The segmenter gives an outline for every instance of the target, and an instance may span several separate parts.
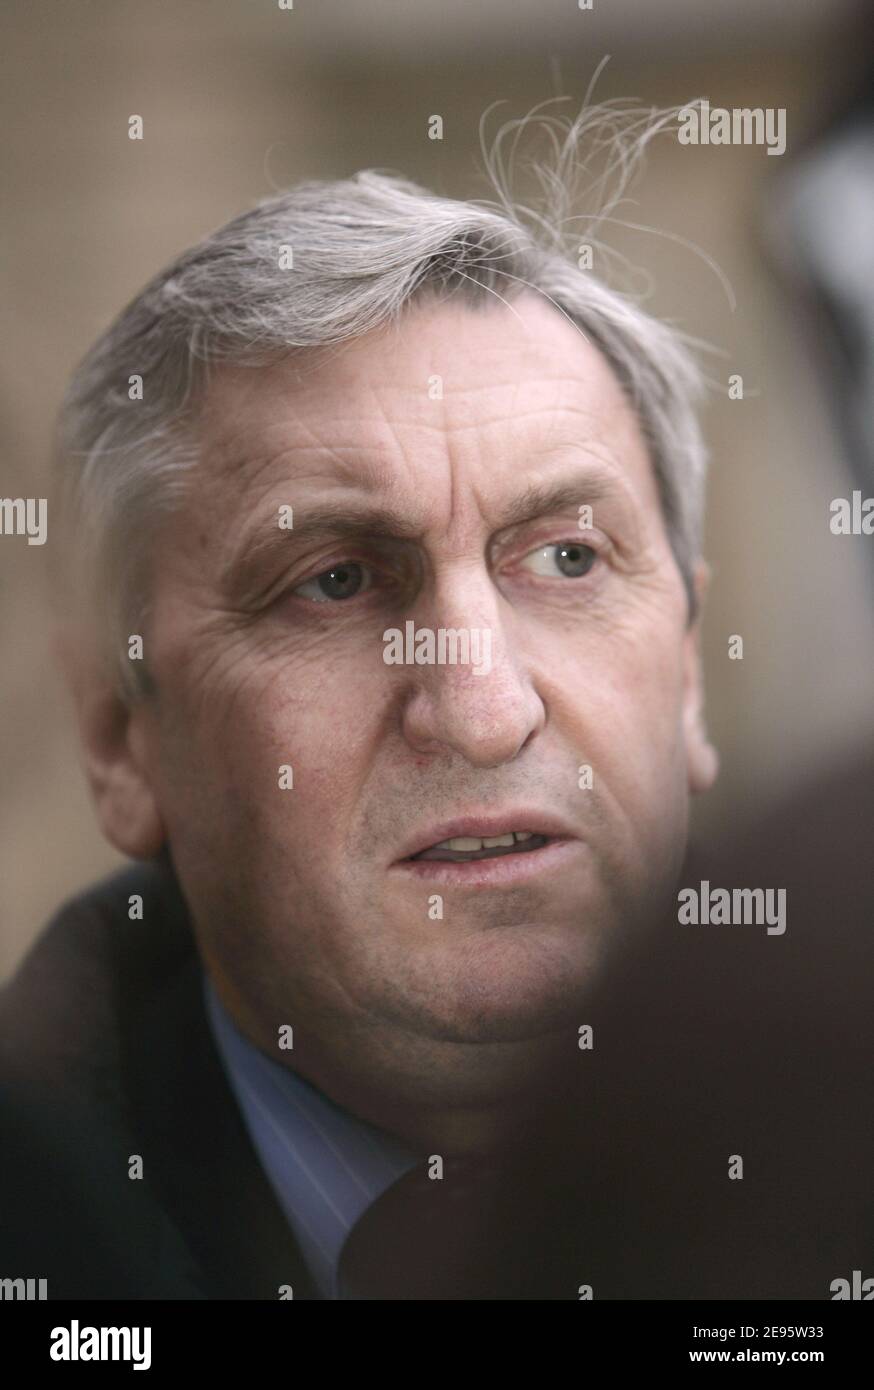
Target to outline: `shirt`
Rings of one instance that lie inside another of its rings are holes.
[[[338,1277],[340,1257],[347,1236],[371,1205],[394,1183],[421,1160],[421,1156],[388,1133],[350,1114],[303,1077],[271,1058],[243,1036],[220,1001],[207,972],[203,977],[207,1013],[220,1057],[262,1166],[299,1244],[313,1278],[326,1299],[344,1298]]]

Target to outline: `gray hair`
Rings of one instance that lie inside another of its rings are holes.
[[[502,140],[528,130],[533,114],[503,126],[485,163],[497,199],[464,201],[438,195],[393,172],[366,170],[344,180],[308,180],[255,206],[183,253],[127,306],[81,361],[65,395],[58,422],[54,477],[64,536],[74,538],[76,574],[66,573],[63,589],[85,602],[92,624],[99,610],[104,654],[115,663],[122,692],[132,699],[149,687],[141,663],[127,660],[128,635],[140,631],[148,613],[150,538],[159,519],[180,504],[190,466],[198,457],[197,420],[214,361],[253,365],[299,353],[316,355],[392,322],[418,297],[460,295],[471,304],[508,300],[527,288],[543,295],[605,355],[634,408],[649,447],[669,540],[695,614],[693,571],[700,552],[706,453],[695,413],[704,382],[685,334],[645,313],[633,300],[577,264],[580,243],[600,247],[599,229],[615,207],[649,139],[671,124],[680,107],[656,114],[610,102],[585,109],[574,121],[539,118],[551,141],[552,157],[532,165],[544,196],[528,207],[511,196],[502,158]],[[570,214],[581,178],[590,172],[581,147],[609,150],[599,211]],[[137,374],[143,380],[143,399],[129,399],[128,377]],[[605,200],[605,178],[618,172],[618,190]],[[293,269],[282,267],[291,249]]]

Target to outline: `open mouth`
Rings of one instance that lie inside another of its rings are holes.
[[[551,842],[551,837],[526,831],[515,831],[492,837],[458,837],[444,841],[409,857],[406,862],[434,861],[467,862],[514,854],[527,853],[540,848]]]

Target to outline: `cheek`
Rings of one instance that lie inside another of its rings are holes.
[[[577,659],[556,698],[572,727],[573,746],[581,763],[590,763],[603,792],[621,807],[630,822],[651,823],[682,803],[685,769],[682,721],[683,664],[681,632],[653,626],[646,634],[615,629],[587,641],[585,655]]]
[[[238,661],[232,672],[213,672],[206,695],[199,699],[180,689],[169,695],[177,714],[172,731],[166,730],[162,758],[167,780],[188,811],[210,824],[212,839],[247,843],[249,854],[263,860],[281,850],[283,860],[330,856],[341,851],[344,828],[358,800],[377,733],[385,694],[377,673],[325,654],[317,661]]]

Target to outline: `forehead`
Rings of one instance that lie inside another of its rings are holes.
[[[616,469],[651,500],[654,484],[639,423],[612,369],[598,349],[560,311],[536,293],[525,291],[511,305],[492,297],[477,304],[424,300],[407,307],[395,323],[317,355],[303,353],[259,369],[222,364],[212,372],[201,415],[202,462],[211,488],[239,493],[269,485],[270,478],[315,482],[396,486],[405,479],[439,476],[441,463],[476,463],[479,474],[519,475],[527,459],[576,446],[600,464]]]

